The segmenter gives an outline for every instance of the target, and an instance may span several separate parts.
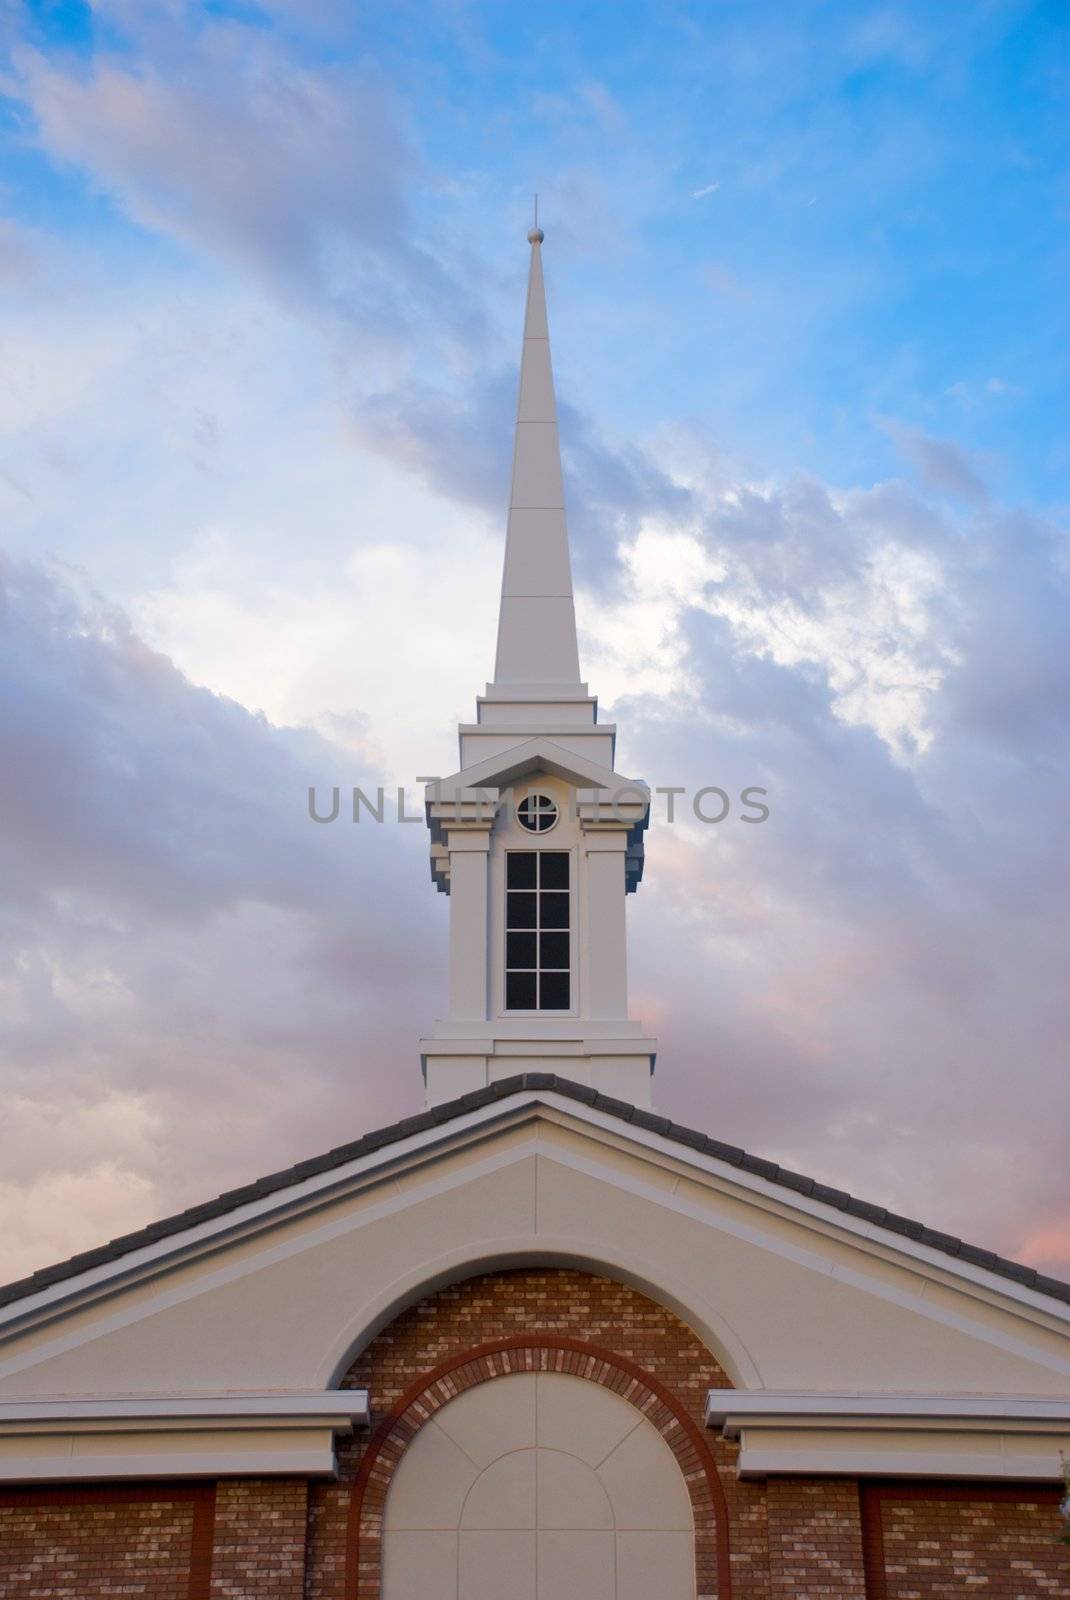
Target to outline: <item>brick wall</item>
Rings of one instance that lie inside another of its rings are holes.
[[[210,1600],[304,1600],[308,1486],[305,1480],[270,1479],[266,1480],[223,1480],[217,1487]]]
[[[477,1347],[514,1338],[574,1340],[613,1351],[669,1390],[681,1411],[695,1424],[721,1469],[719,1480],[728,1503],[735,1591],[755,1600],[770,1600],[764,1498],[760,1487],[737,1483],[732,1468],[736,1448],[716,1441],[703,1426],[708,1388],[731,1386],[726,1374],[695,1334],[673,1314],[633,1288],[595,1275],[564,1269],[525,1269],[485,1275],[448,1287],[415,1304],[379,1334],[346,1375],[343,1387],[367,1387],[372,1398],[372,1430],[421,1376]],[[350,1493],[334,1486],[312,1486],[308,1600],[352,1600],[346,1589],[346,1544],[354,1532],[347,1524]],[[708,1541],[698,1541],[702,1595],[718,1593]],[[356,1477],[366,1445],[355,1440],[342,1451],[343,1476],[349,1484]]]
[[[865,1580],[858,1486],[849,1480],[770,1480],[766,1492],[770,1593],[774,1600],[810,1600],[831,1595],[840,1600],[866,1600]]]
[[[1062,1523],[1058,1513],[1059,1492],[1032,1488],[987,1488],[980,1484],[967,1487],[883,1485],[863,1489],[869,1580],[868,1600],[942,1600],[945,1596],[976,1594],[991,1600],[1031,1600],[1041,1597],[1070,1597],[1070,1548],[1055,1542]]]
[[[584,1272],[562,1269],[523,1269],[480,1276],[446,1288],[413,1305],[379,1334],[343,1379],[343,1387],[368,1387],[376,1415],[383,1415],[419,1375],[436,1367],[445,1359],[493,1340],[537,1333],[577,1338],[610,1348],[631,1359],[670,1388],[700,1423],[704,1421],[706,1393],[711,1386],[730,1387],[730,1380],[694,1333],[669,1311],[631,1287]]]
[[[736,1449],[703,1428],[706,1391],[729,1384],[724,1371],[689,1328],[638,1291],[595,1275],[569,1270],[535,1269],[484,1275],[441,1290],[410,1307],[372,1341],[344,1378],[344,1387],[368,1387],[372,1403],[372,1437],[402,1400],[441,1369],[460,1385],[471,1351],[512,1340],[517,1352],[566,1351],[570,1360],[587,1345],[613,1352],[619,1365],[604,1381],[627,1386],[629,1370],[648,1381],[652,1417],[667,1394],[677,1415],[702,1432],[698,1447],[713,1461],[727,1546],[716,1554],[697,1517],[700,1594],[743,1600],[914,1600],[976,1594],[995,1600],[1070,1599],[1070,1549],[1056,1545],[1058,1491],[945,1485],[865,1484],[819,1479],[740,1483],[735,1476]],[[0,1490],[0,1600],[97,1600],[120,1594],[151,1600],[353,1600],[353,1571],[347,1574],[362,1461],[372,1447],[366,1434],[342,1443],[339,1481],[225,1480],[218,1485]]]
[[[0,1595],[5,1600],[55,1600],[58,1595],[87,1600],[120,1594],[151,1600],[207,1600],[208,1557],[210,1553],[212,1489],[176,1488],[156,1490],[89,1488],[74,1490],[39,1490],[7,1492],[0,1497]]]

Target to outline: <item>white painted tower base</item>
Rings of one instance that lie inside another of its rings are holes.
[[[655,1041],[643,1036],[639,1024],[632,1024],[634,1034],[626,1036],[546,1038],[542,1024],[539,1038],[492,1036],[445,1039],[439,1034],[420,1043],[428,1106],[440,1104],[519,1073],[550,1072],[645,1109],[651,1106],[651,1081],[655,1058]]]

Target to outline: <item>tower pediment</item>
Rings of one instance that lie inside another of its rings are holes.
[[[436,782],[424,791],[428,804],[445,803],[471,790],[482,788],[502,789],[525,777],[544,772],[558,778],[580,791],[605,791],[605,803],[612,803],[616,796],[622,805],[628,802],[649,806],[650,788],[640,780],[627,778],[610,768],[574,752],[547,736],[539,734],[526,739]]]

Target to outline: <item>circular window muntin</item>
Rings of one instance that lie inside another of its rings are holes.
[[[559,807],[553,797],[543,791],[532,791],[518,803],[516,811],[518,825],[527,833],[540,837],[553,829],[559,820]]]

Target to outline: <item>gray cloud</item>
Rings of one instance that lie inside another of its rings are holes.
[[[124,53],[99,51],[82,73],[26,49],[19,55],[16,85],[33,116],[38,143],[58,163],[79,169],[132,220],[143,227],[174,239],[203,259],[238,268],[316,316],[337,338],[361,334],[363,356],[387,350],[433,307],[441,339],[478,337],[481,317],[460,276],[446,268],[416,237],[410,197],[426,173],[399,107],[379,77],[347,67],[304,66],[282,51],[259,29],[220,22],[195,27],[180,7],[173,17],[134,6],[121,18],[140,45],[136,68]]]
[[[1070,880],[1063,846],[1070,774],[1070,657],[1065,644],[1066,570],[1055,531],[1023,517],[978,518],[945,547],[946,589],[934,616],[944,646],[943,671],[926,697],[934,738],[905,765],[870,727],[845,724],[821,662],[778,665],[723,618],[692,610],[682,621],[693,694],[673,715],[643,701],[613,707],[627,735],[628,761],[653,781],[720,784],[734,796],[748,782],[768,788],[772,815],[762,828],[729,822],[685,838],[655,824],[648,845],[647,903],[633,915],[634,970],[662,1029],[660,1103],[668,1110],[906,1212],[1064,1273],[1070,1263],[1070,1189],[1065,1160],[1066,1105],[1064,1043],[1070,1019],[1065,980]],[[818,536],[792,549],[790,492],[758,507],[752,539],[739,513],[711,533],[730,570],[727,588],[758,585],[772,605],[781,579],[796,601],[816,611],[844,573],[842,556]],[[857,556],[871,558],[882,497],[877,493]],[[910,507],[899,495],[892,522],[899,543]],[[914,504],[920,531],[931,512]]]
[[[0,703],[0,866],[5,884],[0,1070],[6,1103],[5,1181],[79,1180],[115,1159],[130,1203],[151,1213],[218,1186],[227,1172],[255,1173],[294,1149],[316,1150],[341,1115],[348,1126],[367,1126],[408,1106],[417,1066],[414,1041],[396,1027],[397,1007],[428,1020],[443,960],[435,897],[425,890],[422,829],[317,827],[306,816],[307,785],[346,782],[341,753],[306,731],[277,729],[243,708],[195,686],[135,637],[122,615],[34,566],[6,564],[0,573],[0,649],[4,690]],[[26,1141],[26,1130],[50,1121],[80,1129],[77,1159],[61,1125],[53,1139]],[[79,1218],[70,1217],[68,1238],[79,1238]],[[141,1128],[133,1150],[122,1129]]]
[[[920,429],[888,421],[885,428],[906,460],[915,468],[923,484],[939,492],[948,494],[973,504],[981,504],[988,499],[988,491],[977,456],[950,440],[931,437]]]
[[[413,383],[364,401],[357,410],[355,426],[361,440],[418,474],[434,490],[504,521],[508,497],[517,379],[515,367],[505,367],[485,376],[469,374],[460,393]],[[614,447],[601,438],[588,417],[576,407],[559,401],[559,428],[565,476],[573,566],[576,580],[601,591],[619,579],[617,544],[634,538],[644,516],[686,517],[693,507],[691,493],[673,481],[646,450],[630,445]]]
[[[618,703],[625,764],[653,781],[767,786],[774,814],[763,828],[652,829],[647,879],[632,911],[635,996],[663,1037],[658,1099],[669,1113],[1041,1265],[1070,1269],[1064,1109],[1066,716],[1065,569],[1051,528],[992,507],[978,462],[953,443],[900,427],[898,444],[936,501],[895,483],[844,492],[807,478],[775,486],[676,474],[657,449],[607,443],[579,409],[560,406],[578,576],[610,605],[626,581],[608,559],[648,518],[701,538],[716,576],[674,622],[683,665],[677,690]],[[4,1170],[41,1223],[26,1249],[60,1253],[320,1148],[412,1108],[419,1097],[415,1037],[443,988],[445,907],[428,885],[422,829],[316,829],[303,814],[306,784],[338,781],[340,754],[305,731],[279,728],[191,683],[83,586],[27,565],[3,571],[0,801],[5,819],[1,1068],[9,1116]],[[416,204],[430,173],[396,103],[370,78],[295,64],[255,30],[217,21],[191,31],[187,9],[129,2],[114,13],[138,38],[139,68],[118,52],[77,70],[24,57],[21,80],[45,151],[80,170],[135,222],[181,244],[198,283],[231,273],[264,286],[333,362],[358,437],[462,506],[503,512],[516,377],[485,310],[496,286],[416,224]],[[125,524],[123,568],[146,542],[140,507],[158,499],[176,548],[199,532],[220,494],[148,473],[101,513],[92,496],[148,452],[161,394],[181,423],[163,463],[173,473],[194,414],[182,349],[118,397],[129,415],[99,448],[100,370],[91,366],[85,400],[49,420],[41,452],[65,470],[83,439],[87,466],[62,514],[103,544],[107,519]],[[234,517],[290,582],[297,512],[272,534],[246,502]],[[839,145],[816,128],[781,150],[788,178]],[[221,369],[240,351],[224,304],[214,324],[193,322],[190,343],[219,343]],[[862,189],[883,160],[912,177],[898,136],[851,170]],[[26,393],[64,391],[74,358],[32,372]],[[800,40],[774,29],[781,78],[795,83]],[[7,271],[27,277],[27,237],[5,233]],[[743,156],[741,185],[764,190],[766,148]],[[590,219],[598,186],[574,189],[573,214],[602,242]],[[258,389],[261,370],[251,361],[236,387]],[[260,461],[239,441],[230,470]],[[430,538],[425,523],[387,537]],[[354,547],[335,530],[332,561]]]
[[[662,1038],[658,1101],[668,1112],[979,1241],[1065,1271],[1070,1200],[1063,1156],[1062,1067],[1066,876],[1059,850],[1066,805],[1068,670],[1061,634],[1065,580],[1058,537],[1044,524],[1007,514],[952,525],[900,486],[839,494],[808,483],[686,496],[680,526],[699,530],[720,577],[685,607],[676,626],[685,661],[677,694],[620,701],[625,766],[655,782],[767,787],[773,814],[765,826],[651,830],[647,879],[632,912],[634,997]],[[14,975],[1,1045],[14,1118],[9,1172],[29,1185],[46,1220],[71,1192],[97,1195],[86,1218],[135,1220],[304,1153],[411,1107],[417,1095],[416,1032],[443,980],[444,911],[427,884],[422,829],[317,829],[303,817],[305,784],[335,782],[341,757],[309,732],[279,729],[191,683],[142,644],[119,611],[26,565],[4,573],[4,867],[13,891],[3,937]],[[905,660],[929,686],[907,706],[932,732],[899,752],[869,714],[845,716],[838,651],[847,647],[878,681],[882,659]],[[911,551],[939,558],[940,582],[907,598],[905,619],[884,609]],[[41,1154],[19,1134],[51,1116],[85,1132]],[[630,458],[609,486],[659,481],[657,466]],[[411,448],[448,438],[450,423],[430,408]],[[788,614],[801,629],[783,660],[777,628],[762,623]],[[479,471],[463,469],[455,492],[479,497]],[[60,1219],[33,1237],[66,1238]]]

